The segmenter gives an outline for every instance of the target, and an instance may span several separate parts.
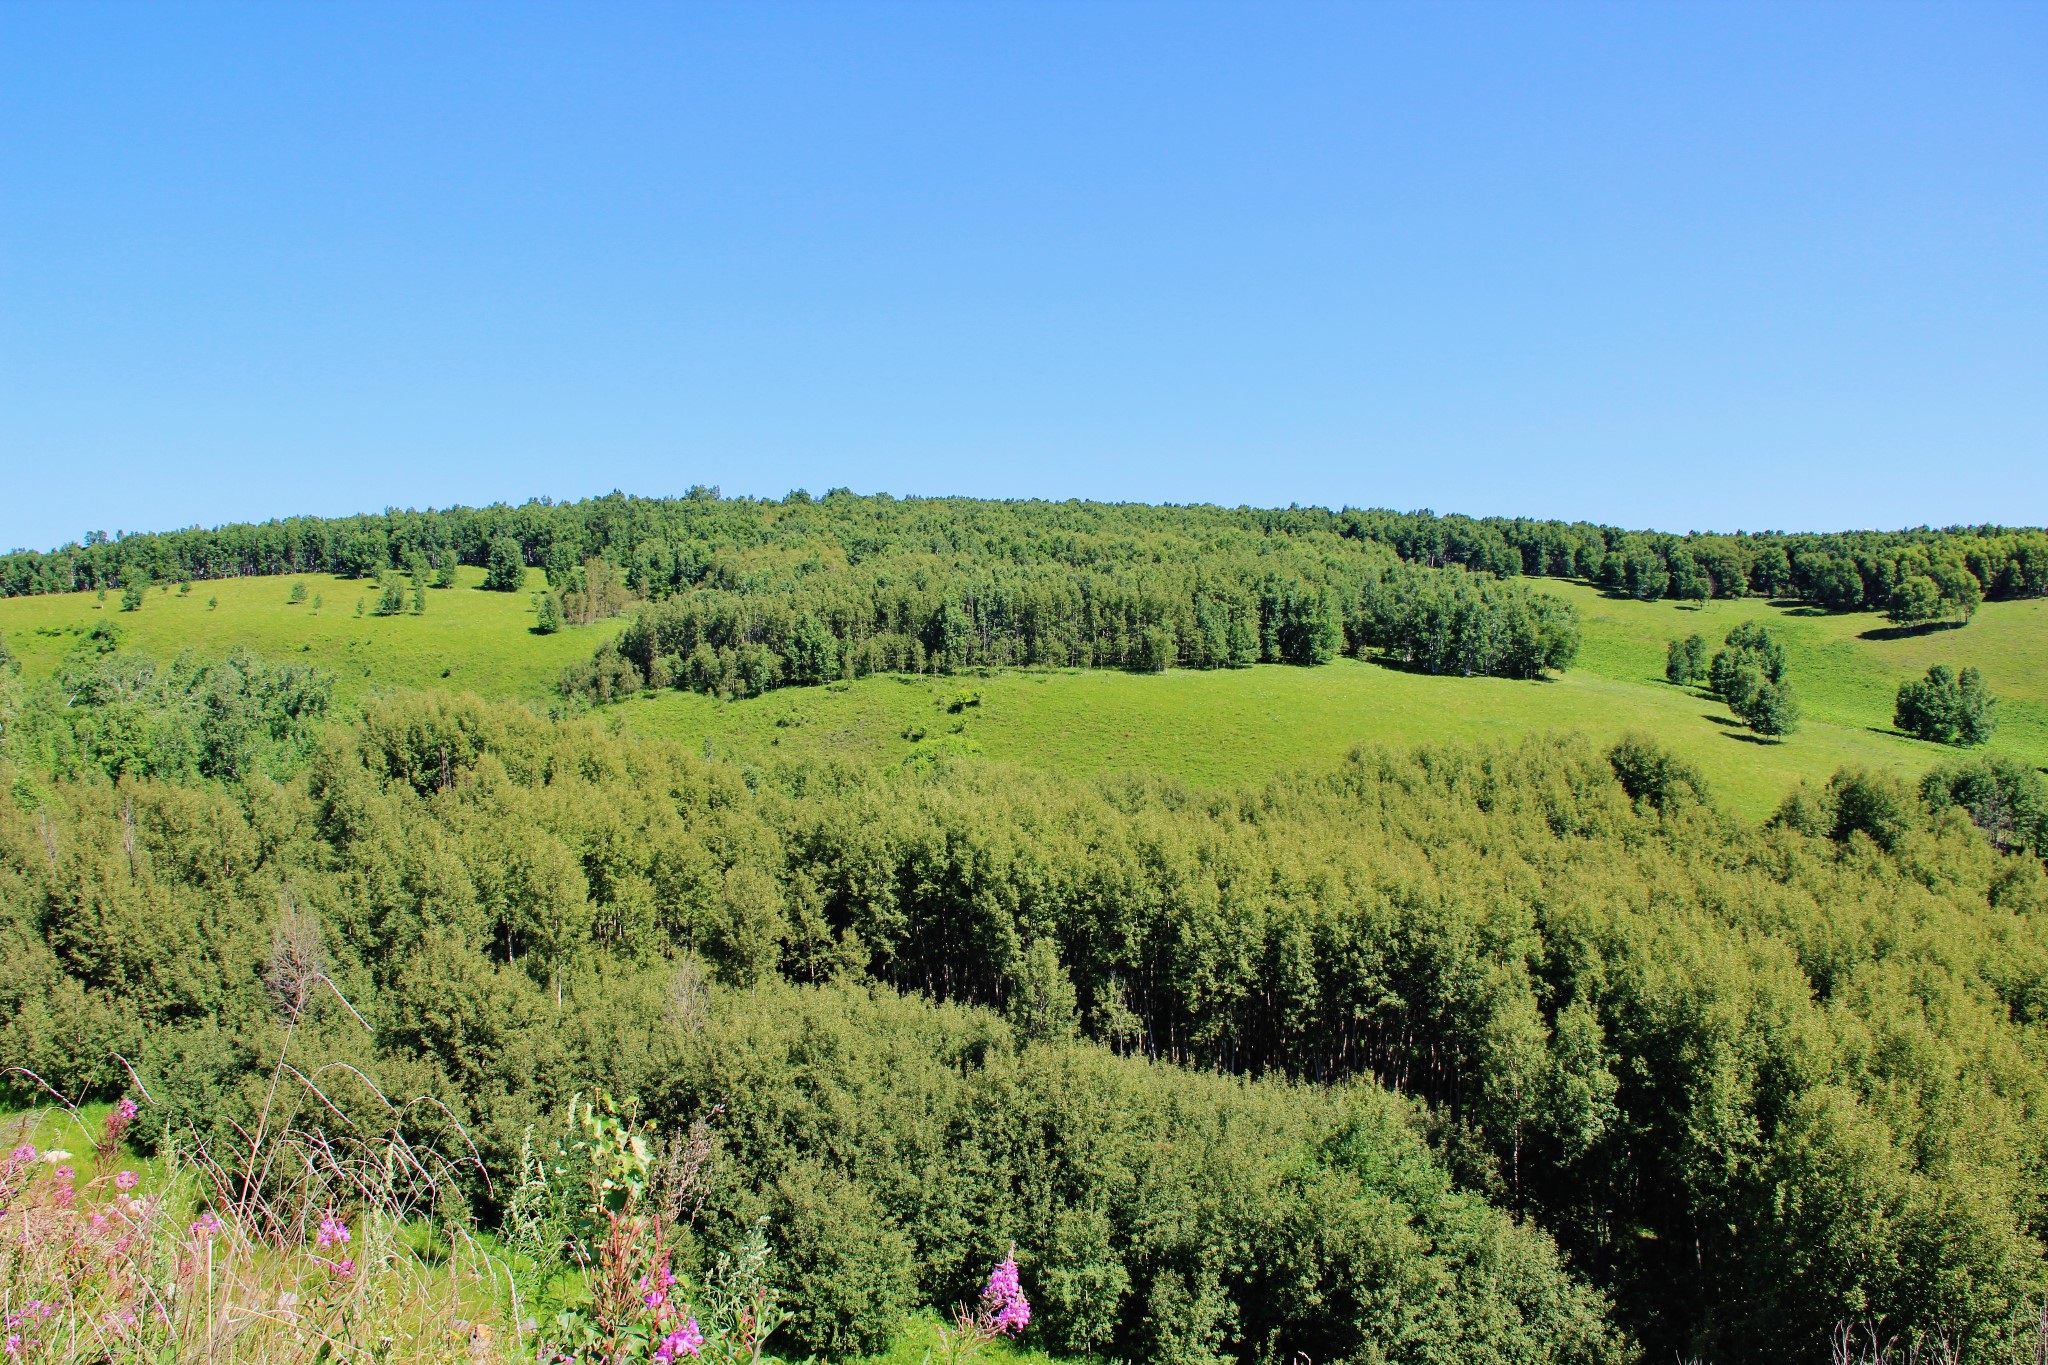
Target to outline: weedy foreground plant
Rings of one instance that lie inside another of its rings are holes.
[[[702,1125],[658,1156],[606,1099],[570,1104],[571,1143],[556,1143],[553,1163],[526,1162],[502,1240],[480,1232],[453,1179],[460,1165],[490,1179],[453,1120],[454,1154],[409,1138],[420,1108],[447,1113],[431,1099],[396,1106],[354,1068],[343,1068],[377,1095],[389,1125],[367,1133],[291,1062],[289,1029],[260,1116],[228,1142],[161,1142],[149,1178],[120,1165],[140,1106],[124,1095],[96,1128],[60,1098],[64,1114],[94,1155],[94,1174],[83,1178],[71,1150],[26,1141],[41,1114],[17,1118],[0,1161],[0,1357],[13,1362],[217,1362],[535,1360],[555,1365],[667,1365],[691,1357],[722,1365],[757,1365],[783,1316],[766,1276],[767,1244],[760,1225],[737,1256],[724,1256],[693,1292],[671,1267],[710,1147]],[[285,1007],[294,1024],[323,978],[308,974],[290,984]],[[286,1121],[281,1088],[300,1087],[311,1122]],[[555,1310],[544,1324],[534,1316],[537,1302]]]

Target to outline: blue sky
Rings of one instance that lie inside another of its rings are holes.
[[[29,5],[0,6],[0,546],[273,515],[719,485],[731,494],[823,490],[1411,507],[1577,517],[1679,530],[2048,520],[2048,5],[1047,4]]]

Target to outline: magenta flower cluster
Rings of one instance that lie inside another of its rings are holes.
[[[1030,1307],[1021,1287],[1017,1265],[1012,1252],[991,1273],[982,1296],[983,1309],[992,1331],[1001,1334],[1014,1334],[1021,1331],[1030,1322]]]
[[[691,1315],[682,1326],[669,1333],[655,1348],[652,1358],[656,1365],[672,1365],[681,1356],[698,1357],[704,1343],[704,1339],[695,1317]]]

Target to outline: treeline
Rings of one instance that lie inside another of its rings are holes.
[[[125,588],[132,583],[319,571],[366,578],[419,560],[486,567],[501,540],[558,584],[592,557],[616,565],[635,594],[655,600],[702,586],[734,588],[765,566],[816,558],[820,565],[856,564],[885,555],[963,556],[989,563],[1106,569],[1155,562],[1192,563],[1214,552],[1253,553],[1265,545],[1338,539],[1386,546],[1408,562],[1435,567],[1454,564],[1485,575],[1574,577],[1647,600],[1747,596],[1794,598],[1833,610],[1884,609],[1909,622],[1967,616],[1979,601],[2048,594],[2048,531],[1991,526],[1832,533],[1665,534],[1576,522],[1312,508],[1269,509],[865,497],[837,489],[819,500],[799,491],[782,500],[727,499],[702,487],[681,498],[608,497],[332,518],[310,517],[111,537],[99,532],[48,552],[18,551],[0,557],[0,595]]]
[[[1576,578],[1643,600],[1692,600],[1752,596],[1794,599],[1833,610],[1886,610],[1906,624],[1947,616],[1966,619],[1981,601],[2048,595],[2048,533],[2036,528],[1964,527],[1887,532],[1686,534],[1633,531],[1591,524],[1514,518],[1477,519],[1424,512],[1347,511],[1337,515],[1344,533],[1391,546],[1407,561],[1432,565],[1455,564],[1500,576],[1520,575]]]
[[[1274,551],[1254,558],[1210,557],[1195,565],[1155,565],[1110,573],[1053,565],[1013,568],[929,557],[886,557],[841,569],[766,576],[746,589],[696,589],[647,605],[619,637],[564,675],[563,691],[601,702],[644,688],[677,687],[732,696],[885,672],[936,672],[1016,665],[1137,669],[1245,667],[1256,663],[1323,664],[1345,653],[1375,653],[1432,671],[1531,677],[1570,666],[1578,647],[1577,615],[1569,605],[1519,584],[1400,564],[1383,552],[1325,559]]]
[[[1135,776],[1088,782],[947,761],[888,777],[813,765],[760,774],[505,707],[435,695],[374,701],[357,724],[331,728],[299,779],[210,785],[17,777],[36,802],[0,812],[0,1048],[70,1090],[117,1085],[119,1052],[205,1117],[243,1102],[278,1023],[264,975],[315,952],[376,1032],[336,1047],[408,1091],[447,1095],[491,1162],[505,1163],[570,1090],[600,1082],[680,1122],[718,1105],[733,1162],[715,1226],[777,1213],[791,1277],[820,1277],[815,1345],[857,1342],[871,1302],[946,1301],[1012,1235],[1056,1297],[1045,1340],[1140,1358],[1586,1359],[1605,1350],[1543,1243],[1471,1211],[1475,1241],[1435,1231],[1442,1176],[1380,1118],[1354,1149],[1337,1132],[1378,1103],[1353,1082],[1368,1077],[1418,1103],[1434,1151],[1461,1186],[1541,1225],[1651,1355],[1699,1352],[1723,1363],[1815,1357],[1841,1317],[1967,1333],[1974,1357],[1995,1358],[2039,1302],[2048,1171],[2048,873],[2032,852],[2041,793],[2024,772],[1958,767],[1920,793],[1864,773],[1794,796],[1770,827],[1751,831],[1716,815],[1696,774],[1641,740],[1606,754],[1564,739],[1489,750],[1362,751],[1336,773],[1214,796]],[[901,1006],[867,987],[915,991],[989,1014]],[[1195,1358],[1151,1335],[1174,1320],[1202,1324]],[[1505,1312],[1498,1285],[1522,1285],[1534,1305]],[[1197,1081],[1172,1065],[1274,1080]],[[1278,1087],[1282,1076],[1346,1087],[1330,1094]]]

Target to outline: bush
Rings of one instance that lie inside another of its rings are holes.
[[[556,633],[563,626],[563,614],[559,599],[552,590],[543,590],[534,595],[536,619],[533,629],[534,633],[544,635]]]
[[[1912,793],[1895,777],[1858,768],[1844,768],[1832,777],[1827,787],[1834,815],[1830,836],[1843,843],[1856,833],[1866,834],[1885,851],[1895,850],[1906,833],[1920,823],[1919,809]]]
[[[776,1280],[786,1288],[791,1309],[787,1329],[794,1343],[810,1354],[836,1358],[874,1354],[885,1348],[912,1301],[913,1271],[910,1241],[871,1191],[837,1171],[813,1161],[799,1159],[773,1178],[774,1201],[770,1224],[776,1248]]]
[[[1630,798],[1660,811],[1674,809],[1685,804],[1705,804],[1710,800],[1706,783],[1698,769],[1676,758],[1646,734],[1631,731],[1609,751],[1608,757],[1617,779]]]

